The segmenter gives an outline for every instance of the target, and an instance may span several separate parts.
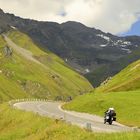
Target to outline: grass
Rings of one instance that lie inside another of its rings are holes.
[[[140,110],[139,112],[140,104],[140,100],[139,102],[140,96],[140,69],[140,60],[138,60],[128,66],[115,76],[105,84],[103,84],[99,87],[95,89],[93,93],[86,95],[77,97],[76,99],[69,104],[65,106],[65,108],[82,112],[86,112],[94,114],[102,115],[103,117],[103,113],[107,108],[111,107],[114,107],[117,111],[118,116],[117,117],[119,122],[123,123],[124,124],[132,126],[135,125],[140,127]]]
[[[90,82],[91,83],[96,87],[100,85],[101,81],[105,81],[103,80],[105,79],[109,76],[107,75],[111,75],[110,74],[109,66],[107,64],[102,66],[101,66],[98,68],[97,68],[92,72],[85,74],[85,76]]]
[[[140,91],[131,91],[127,92],[123,92],[105,93],[92,93],[82,96],[80,96],[75,99],[70,103],[65,105],[64,108],[66,109],[73,110],[81,112],[85,112],[98,115],[103,116],[105,111],[110,107],[114,107],[117,113],[117,121],[118,121],[123,124],[125,124],[131,126],[136,126],[140,127],[140,110],[139,112],[140,104],[140,100],[139,102],[140,96]]]
[[[14,98],[36,97],[41,98],[48,98],[55,99],[56,96],[74,96],[92,89],[92,88],[88,81],[84,78],[69,68],[64,62],[64,61],[55,55],[48,51],[46,52],[43,51],[36,45],[33,42],[28,36],[16,30],[8,32],[8,35],[17,45],[31,51],[36,59],[46,66],[46,69],[37,64],[27,60],[15,52],[13,53],[12,57],[5,57],[3,53],[3,47],[6,43],[0,35],[0,79],[1,82],[0,87],[0,101],[7,101]],[[85,140],[104,140],[139,140],[140,136],[140,133],[135,132],[127,133],[115,133],[111,134],[95,133],[91,133],[87,131],[76,126],[72,126],[60,121],[56,124],[55,120],[44,117],[39,116],[39,115],[14,109],[5,103],[0,104],[0,140]],[[139,118],[140,114],[139,109],[140,105],[139,101],[140,97],[139,91],[131,91],[127,92],[103,93],[93,93],[82,96],[80,96],[73,100],[70,104],[66,104],[65,107],[67,109],[90,113],[97,114],[102,116],[104,111],[109,107],[114,107],[117,111],[117,117],[119,122],[126,124],[131,126],[136,125],[140,127],[140,120]],[[139,71],[138,60],[137,62],[128,67],[115,77],[106,85],[96,90],[96,92],[106,91],[107,92],[110,88],[113,91],[120,90],[124,90],[139,89],[139,81],[138,77]],[[124,82],[126,86],[122,85]],[[127,88],[129,84],[130,88]],[[132,68],[137,67],[134,69]]]
[[[4,103],[0,105],[1,110],[0,113],[0,140],[86,140],[104,140],[102,139],[111,140],[131,140],[136,139],[134,140],[139,140],[140,134],[140,133],[135,132],[129,133],[121,133],[107,134],[93,133],[89,132],[84,129],[80,129],[79,127],[66,124],[64,122],[60,121],[56,124],[55,120],[44,117],[42,117],[36,114],[34,114],[30,112],[26,112],[14,109],[8,106],[8,104]]]
[[[135,62],[130,65],[124,69],[110,80],[107,84],[103,85],[96,89],[96,92],[104,92],[119,91],[127,91],[136,90],[140,89],[140,74],[139,76],[140,70],[140,60],[139,60]]]
[[[60,96],[65,99],[69,96],[75,97],[75,96],[80,94],[82,92],[84,93],[92,88],[91,84],[84,78],[68,67],[63,60],[58,57],[49,51],[47,52],[42,51],[28,36],[16,30],[11,31],[6,34],[19,46],[32,52],[34,57],[39,61],[47,67],[45,68],[38,64],[30,61],[23,57],[18,54],[13,49],[13,55],[8,57],[7,58],[4,54],[4,47],[6,43],[2,37],[1,35],[0,38],[0,72],[1,70],[0,77],[1,81],[0,88],[0,101],[6,101],[10,99],[17,98],[34,97],[41,98],[54,99],[58,96]]]
[[[23,98],[28,97],[28,96],[24,90],[22,89],[21,88],[16,82],[17,81],[14,81],[11,79],[13,74],[15,73],[11,73],[13,72],[9,70],[5,67],[4,66],[4,65],[8,65],[8,64],[11,60],[11,62],[14,61],[10,58],[5,57],[3,53],[3,46],[7,45],[6,44],[6,43],[3,39],[1,35],[0,38],[0,72],[1,70],[0,77],[0,101],[1,103],[4,99],[6,101],[10,99]]]
[[[96,114],[102,116],[104,116],[104,112],[110,107],[114,107],[117,113],[117,121],[123,124],[130,126],[136,126],[140,127],[140,110],[139,112],[140,104],[140,100],[139,102],[140,96],[140,75],[139,77],[140,69],[140,60],[138,60],[127,67],[115,76],[105,84],[103,86],[103,84],[92,92],[92,93],[81,96],[76,97],[74,100],[69,103],[64,105],[64,109],[72,110],[80,112],[84,112],[92,114]]]
[[[88,80],[95,86],[93,87],[97,87],[100,86],[101,82],[102,82],[108,78],[108,77],[116,75],[116,74],[132,63],[140,59],[140,48],[138,47],[137,49],[132,51],[133,52],[127,55],[122,57],[110,64],[106,64],[97,68],[92,72],[89,73],[85,75]],[[108,58],[110,57],[109,55]],[[110,60],[112,60],[111,58]]]

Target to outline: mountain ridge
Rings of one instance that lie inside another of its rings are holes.
[[[135,51],[139,50],[140,46],[140,37],[138,36],[120,37],[113,35],[109,33],[105,33],[100,30],[94,28],[90,28],[78,22],[70,21],[60,24],[53,22],[38,21],[34,20],[20,18],[12,14],[5,14],[5,21],[7,21],[12,28],[16,27],[21,31],[29,35],[34,41],[36,43],[40,45],[43,50],[48,49],[60,57],[69,65],[78,72],[82,74],[95,86],[99,86],[102,81],[111,76],[117,73],[130,63],[140,58],[140,56],[135,57],[134,54],[131,61],[128,56],[132,54]],[[118,62],[121,63],[121,59],[126,59],[126,63],[118,65]],[[105,69],[101,72],[100,69]],[[114,69],[111,68],[114,67]]]
[[[58,100],[65,100],[69,97],[73,98],[74,97],[79,94],[84,94],[87,90],[91,90],[92,88],[91,84],[83,77],[74,71],[66,65],[64,61],[54,54],[49,51],[45,52],[40,49],[27,35],[20,32],[16,29],[12,29],[5,34],[5,39],[0,34],[0,76],[1,82],[0,89],[0,101],[6,101],[11,99],[20,98],[30,97],[37,98],[42,98]]]

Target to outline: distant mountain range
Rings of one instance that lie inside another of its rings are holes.
[[[71,21],[64,23],[60,24],[53,22],[45,22],[28,19],[24,19],[11,14],[4,13],[1,9],[0,11],[0,31],[1,33],[12,28],[17,28],[21,31],[27,34],[32,38],[34,42],[38,44],[44,49],[48,49],[56,54],[62,58],[74,69],[85,76],[95,86],[97,86],[107,78],[117,73],[130,63],[140,58],[140,37],[138,36],[120,37],[113,35],[109,33],[105,33],[100,30],[94,28],[90,28],[80,23]]]

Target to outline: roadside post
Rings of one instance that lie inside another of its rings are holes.
[[[86,123],[86,128],[88,131],[92,131],[91,123]]]

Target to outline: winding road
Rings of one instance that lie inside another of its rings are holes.
[[[86,113],[80,113],[72,111],[66,111],[61,108],[62,103],[56,102],[52,102],[34,101],[29,101],[27,102],[23,102],[15,103],[13,106],[16,108],[27,111],[31,111],[37,113],[41,115],[46,116],[57,119],[60,119],[65,121],[68,123],[80,126],[80,127],[85,128],[91,129],[92,131],[101,132],[119,132],[132,131],[132,128],[120,124],[116,122],[113,123],[113,125],[108,125],[103,123],[103,118],[95,115],[91,115]],[[41,63],[33,57],[33,55],[30,51],[18,46],[10,39],[5,35],[3,35],[7,44],[11,47],[18,53],[24,57],[28,60],[29,60],[43,66],[44,68],[48,68],[47,66]]]
[[[83,128],[88,128],[92,130],[92,131],[99,132],[119,132],[132,131],[132,128],[130,127],[125,126],[114,121],[112,125],[104,124],[103,122],[103,118],[95,115],[91,115],[86,113],[80,113],[72,111],[66,111],[61,108],[62,103],[58,102],[52,102],[34,101],[26,101],[28,102],[23,102],[15,103],[13,106],[16,108],[27,111],[31,111],[35,113],[37,113],[41,115],[46,116],[57,119],[65,120],[68,123],[72,124],[77,125]]]

